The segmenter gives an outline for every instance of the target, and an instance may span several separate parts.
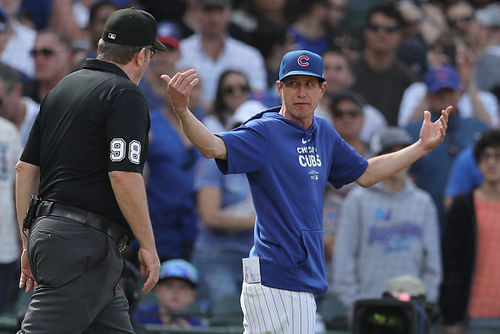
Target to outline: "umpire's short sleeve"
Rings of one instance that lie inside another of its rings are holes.
[[[21,155],[20,160],[31,164],[39,166],[40,164],[41,139],[40,120],[40,111],[37,115],[35,120],[30,131],[30,136],[29,134],[28,140]]]
[[[131,89],[123,89],[113,99],[112,107],[106,117],[106,139],[109,147],[108,166],[108,171],[124,171],[137,172],[141,173],[146,159],[149,147],[148,136],[150,121],[147,104],[145,98],[139,90]]]

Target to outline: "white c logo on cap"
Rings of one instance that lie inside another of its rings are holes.
[[[302,55],[297,58],[297,63],[298,61],[299,66],[308,66],[309,64],[308,59],[309,61],[309,57],[305,55]]]
[[[116,39],[116,34],[110,32],[109,34],[108,32],[108,38],[114,40]]]

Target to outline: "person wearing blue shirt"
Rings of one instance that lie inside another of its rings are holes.
[[[171,78],[167,75],[161,76],[168,84],[168,91],[173,108],[182,123],[183,131],[204,157],[215,158],[219,169],[224,173],[246,173],[250,186],[256,214],[254,233],[254,243],[249,257],[243,259],[243,271],[244,281],[241,298],[245,333],[314,333],[316,303],[314,298],[325,293],[327,286],[325,267],[322,224],[324,192],[328,182],[337,188],[355,181],[362,186],[370,186],[382,179],[401,170],[429,152],[444,139],[450,106],[442,111],[442,116],[435,122],[430,122],[430,114],[426,112],[419,140],[402,150],[366,160],[343,140],[328,121],[314,115],[314,111],[328,86],[323,77],[323,62],[321,56],[306,50],[296,50],[285,54],[282,60],[278,79],[276,86],[281,98],[282,106],[259,113],[234,130],[213,135],[187,108],[190,90],[198,81],[196,71],[192,69],[177,73]]]
[[[458,195],[467,193],[471,191],[482,184],[483,178],[473,154],[473,146],[469,146],[457,155],[452,164],[444,193],[444,205],[447,210],[451,205],[454,197]]]
[[[198,229],[198,216],[196,212],[196,194],[194,188],[195,167],[199,158],[199,153],[184,137],[178,127],[178,122],[169,105],[165,104],[163,108],[150,111],[151,126],[150,133],[150,148],[147,163],[147,177],[146,186],[149,211],[160,261],[176,258],[190,259],[193,245]]]

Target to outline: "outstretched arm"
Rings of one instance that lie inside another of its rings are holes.
[[[184,72],[178,72],[171,78],[167,75],[160,76],[168,85],[168,92],[172,106],[174,110],[181,122],[183,131],[189,139],[205,158],[215,158],[227,160],[227,152],[225,144],[223,140],[213,134],[192,114],[188,108],[189,95],[191,90],[198,82],[198,77],[195,69],[191,69]]]
[[[420,132],[420,137],[418,141],[407,147],[396,152],[374,157],[368,160],[368,167],[356,182],[362,186],[366,187],[370,186],[391,175],[392,175],[409,166],[417,160],[430,152],[440,143],[444,140],[448,121],[449,114],[453,108],[449,106],[444,110],[442,110],[440,118],[434,122],[430,122],[430,111],[425,111],[423,123]]]

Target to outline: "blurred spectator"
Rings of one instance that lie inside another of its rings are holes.
[[[352,91],[342,91],[332,96],[332,100],[330,106],[330,117],[334,121],[333,125],[337,131],[345,141],[359,153],[367,158],[371,156],[367,142],[361,135],[363,124],[365,123],[364,104],[363,99],[356,93]]]
[[[20,253],[20,246],[19,231],[15,212],[14,197],[15,167],[22,150],[18,132],[14,125],[3,117],[0,117],[0,213],[0,257],[0,314],[9,309],[13,304],[14,297],[18,290],[17,283],[19,279]],[[0,80],[0,90],[4,90],[4,83]]]
[[[416,185],[430,193],[438,210],[440,223],[442,228],[444,221],[444,191],[452,163],[459,152],[468,146],[473,144],[480,134],[490,128],[487,124],[474,117],[464,118],[459,116],[461,111],[457,107],[460,96],[460,83],[457,72],[451,66],[442,66],[432,70],[426,75],[427,97],[429,110],[431,114],[431,120],[435,121],[441,114],[441,110],[447,106],[453,106],[457,109],[450,114],[447,130],[446,139],[431,152],[414,163],[409,171],[416,177]],[[419,136],[419,131],[423,118],[422,114],[419,120],[414,121],[406,126],[412,138],[416,140]]]
[[[448,5],[446,6],[445,11],[446,18],[449,28],[471,45],[474,50],[477,48],[479,39],[478,38],[478,25],[475,16],[474,8],[469,1],[463,0],[459,0],[457,1],[450,1]]]
[[[295,41],[295,49],[298,50],[305,49],[319,54],[323,53],[329,45],[331,38],[327,25],[328,5],[327,0],[320,0],[298,1],[292,0],[291,3],[295,16],[289,30]]]
[[[222,174],[217,167],[214,159],[203,159],[198,167],[195,183],[197,191],[197,205],[202,224],[196,241],[193,257],[193,263],[200,273],[199,300],[207,303],[209,308],[213,306],[214,302],[228,296],[240,296],[243,282],[243,276],[241,259],[247,257],[253,244],[253,231],[255,216],[248,180],[245,174]],[[238,126],[255,114],[266,109],[263,105],[255,101],[246,101],[236,111],[230,122],[231,126]]]
[[[404,91],[414,80],[412,73],[402,64],[397,60],[396,55],[401,39],[401,30],[403,23],[402,17],[398,10],[392,5],[381,5],[371,8],[367,16],[364,32],[365,44],[361,58],[354,62],[353,69],[356,80],[353,89],[361,94],[369,104],[381,111],[389,125],[396,125],[400,103]]]
[[[165,101],[165,91],[166,87],[165,83],[161,78],[161,74],[167,74],[172,77],[175,73],[175,67],[181,56],[179,48],[180,31],[178,26],[174,23],[170,22],[159,22],[157,28],[157,40],[161,42],[167,48],[166,51],[158,52],[152,60],[151,59],[150,65],[139,85],[144,94],[150,110],[161,108]]]
[[[196,210],[194,183],[195,167],[200,155],[181,130],[180,122],[172,109],[170,103],[166,100],[162,107],[150,111],[151,122],[149,155],[147,160],[148,174],[146,181],[149,211],[155,238],[157,251],[161,261],[176,258],[190,259],[193,245],[196,238],[198,227],[198,217]]]
[[[238,107],[248,100],[250,91],[250,87],[248,78],[243,72],[232,70],[227,70],[221,74],[218,81],[216,94],[214,102],[210,111],[203,119],[203,123],[213,132],[220,132],[226,130],[231,129],[233,124],[232,119]]]
[[[70,40],[80,40],[82,37],[82,31],[78,25],[73,12],[73,4],[72,0],[22,0],[21,4],[20,13],[24,21],[31,22],[36,30],[39,31],[50,28],[64,32]]]
[[[348,27],[333,36],[332,43],[335,48],[339,49],[342,54],[350,61],[348,62],[353,62],[359,59],[361,55],[363,43],[362,39],[362,33],[360,30]]]
[[[1,61],[13,67],[22,73],[26,78],[34,76],[34,64],[33,60],[30,56],[30,51],[34,44],[36,36],[36,32],[31,28],[20,23],[17,17],[17,14],[20,6],[21,0],[0,0],[0,45]]]
[[[338,31],[343,29],[344,21],[346,14],[346,8],[348,4],[349,0],[327,0],[327,17],[326,22],[331,34],[335,35]]]
[[[429,195],[415,186],[408,176],[407,168],[369,188],[358,187],[349,193],[343,203],[338,227],[334,257],[334,277],[333,290],[351,313],[356,300],[368,298],[380,298],[385,291],[387,282],[395,276],[410,275],[421,279],[427,291],[427,300],[431,302],[437,301],[439,285],[441,280],[441,261],[439,245],[439,233],[437,221],[436,209]],[[413,142],[408,134],[401,128],[391,127],[375,135],[371,144],[371,150],[377,155],[393,152],[407,146]]]
[[[189,314],[188,309],[195,299],[197,294],[198,277],[198,273],[195,267],[190,263],[181,259],[173,259],[168,261],[163,262],[160,273],[158,285],[154,288],[154,293],[158,300],[158,304],[146,305],[140,305],[136,311],[135,317],[138,322],[144,324],[162,324],[171,327],[189,328],[194,327],[205,327],[201,320]]]
[[[484,51],[478,59],[475,65],[475,79],[480,90],[492,91],[496,85],[500,84],[500,3],[492,3],[492,4],[483,9],[477,10],[476,15],[477,20],[480,26],[480,32],[479,37],[482,41],[484,46]]]
[[[292,35],[288,31],[288,25],[281,21],[261,21],[253,36],[252,45],[258,49],[263,56],[266,70],[266,89],[275,92],[276,83],[276,79],[278,76],[281,60],[284,54],[294,49],[294,40]],[[279,105],[279,95],[275,95],[277,99]]]
[[[329,108],[330,118],[334,121],[333,125],[341,137],[360,154],[367,158],[369,157],[369,149],[367,144],[361,137],[361,130],[365,121],[365,117],[363,109],[364,104],[362,98],[354,92],[350,91],[341,91],[333,96]],[[329,185],[325,190],[323,209],[323,224],[325,255],[327,270],[327,277],[329,284],[329,292],[331,292],[333,287],[333,273],[332,262],[339,217],[343,200],[350,191],[358,186],[355,182],[337,189]],[[327,59],[323,56],[324,61]]]
[[[341,92],[352,89],[355,79],[354,74],[351,69],[350,63],[345,55],[339,51],[334,49],[329,49],[322,54],[324,65],[324,76],[327,82],[326,95],[321,100],[316,112],[319,115],[329,120],[334,124],[335,120],[329,110],[332,110],[330,105],[332,97]],[[372,106],[363,102],[363,119],[361,132],[360,136],[363,141],[369,142],[374,133],[386,127],[387,123],[383,115],[376,109]]]
[[[453,72],[460,84],[459,85],[460,90],[458,106],[459,116],[463,118],[475,117],[490,125],[496,125],[499,121],[498,101],[495,95],[489,92],[483,91],[479,91],[473,74],[474,68],[474,60],[472,52],[465,45],[460,39],[454,39],[453,34],[448,40],[442,39],[432,49],[429,55],[433,63],[433,68],[437,68],[450,65],[454,68]],[[399,112],[398,125],[403,126],[412,121],[421,117],[421,111],[429,107],[429,102],[426,94],[427,90],[427,86],[422,82],[415,82],[405,90]],[[455,62],[457,67],[454,66]]]
[[[473,156],[473,147],[469,146],[457,155],[451,167],[445,190],[444,201],[445,210],[449,209],[453,201],[456,196],[470,192],[475,188],[481,185],[483,180],[482,175]]]
[[[443,7],[444,1],[418,1],[404,0],[398,2],[397,6],[406,22],[414,23],[404,29],[406,30],[410,29],[421,35],[426,45],[432,45],[442,34],[448,30],[448,26],[446,20]]]
[[[397,7],[403,17],[404,23],[402,27],[402,40],[398,49],[398,59],[407,66],[413,74],[415,78],[421,80],[427,71],[427,55],[428,47],[421,31],[421,27],[423,19],[423,10],[415,5],[416,4],[406,1],[399,3]]]
[[[100,0],[93,3],[89,10],[89,15],[88,22],[85,29],[87,34],[89,46],[89,51],[86,57],[91,58],[95,58],[97,54],[97,47],[99,39],[101,38],[105,23],[107,19],[111,14],[114,11],[118,9],[118,7],[113,1],[109,0]]]
[[[136,0],[135,2],[143,9],[153,14],[158,22],[163,21],[172,22],[179,26],[182,35],[182,39],[192,35],[194,32],[199,30],[199,8],[197,4],[197,0],[170,0],[166,1],[150,0]]]
[[[55,87],[60,80],[72,70],[72,62],[71,45],[65,34],[56,30],[49,29],[38,32],[33,49],[31,51],[31,55],[34,59],[35,65],[35,75],[33,79],[28,81],[24,86],[23,95],[28,96],[37,103],[41,103],[41,101],[50,90]]]
[[[18,71],[7,65],[0,62],[0,100],[2,101],[0,104],[0,117],[4,117],[15,125],[19,132],[20,140],[23,146],[26,144],[30,131],[39,109],[39,105],[30,98],[31,97],[22,96],[22,85]]]
[[[444,280],[441,289],[441,309],[445,327],[443,333],[448,334],[473,334],[496,333],[500,332],[500,290],[497,285],[500,278],[500,263],[498,259],[498,240],[500,236],[500,218],[498,214],[500,210],[500,130],[492,130],[483,134],[474,147],[474,157],[484,178],[483,184],[471,192],[456,197],[447,215],[442,247]]]
[[[231,69],[242,71],[249,79],[251,90],[263,91],[266,86],[265,66],[261,55],[258,50],[233,38],[227,36],[227,28],[231,14],[231,0],[197,0],[201,8],[200,19],[200,31],[186,39],[182,40],[180,46],[182,57],[179,63],[179,67],[191,67],[196,69],[203,82],[202,101],[204,105],[212,103],[215,97],[217,84],[220,74],[226,70]]]

